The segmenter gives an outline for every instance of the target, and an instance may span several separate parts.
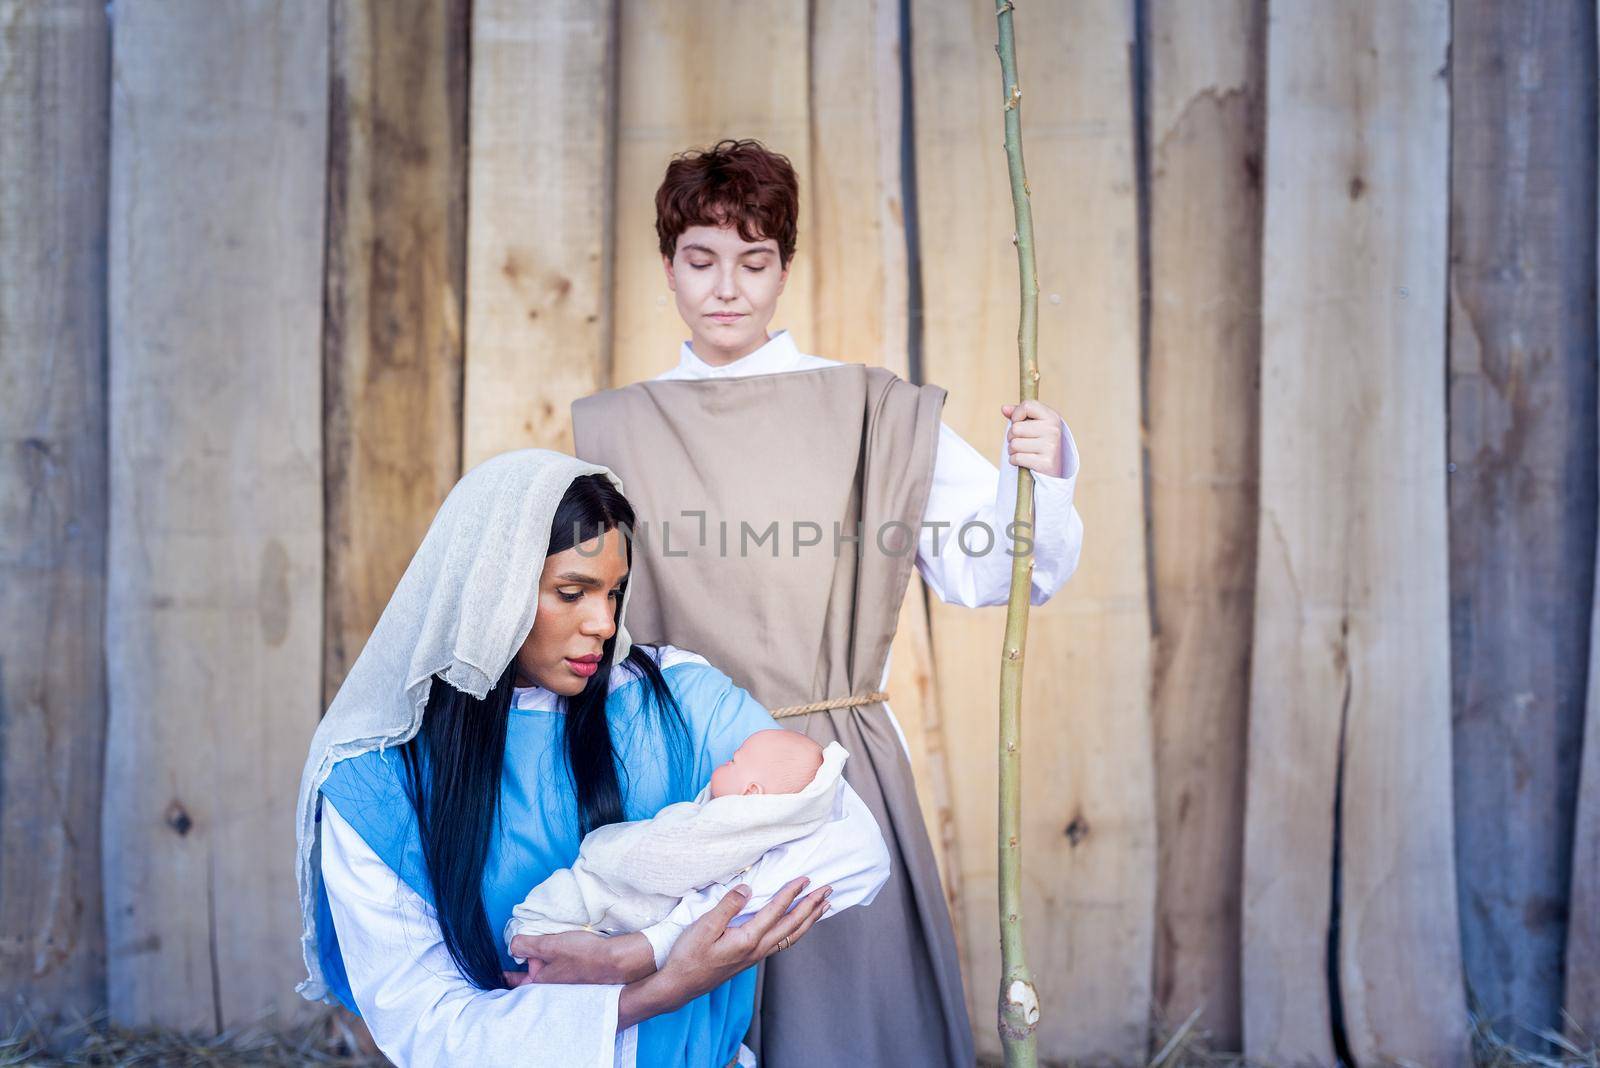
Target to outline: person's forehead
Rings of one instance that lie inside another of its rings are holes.
[[[736,224],[730,223],[720,227],[705,225],[691,226],[678,236],[678,250],[699,249],[714,254],[738,256],[762,252],[776,253],[778,247],[775,239],[767,238],[752,242],[745,239],[739,232]]]
[[[614,530],[608,530],[603,543],[599,536],[546,558],[545,575],[553,577],[578,573],[615,581],[628,573],[628,561],[625,546],[620,536],[613,538]]]

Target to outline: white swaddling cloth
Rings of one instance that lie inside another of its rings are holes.
[[[679,902],[706,888],[732,881],[772,851],[810,838],[818,848],[791,851],[812,864],[819,853],[832,855],[825,867],[856,876],[852,901],[840,901],[836,884],[835,908],[870,901],[889,874],[887,848],[870,813],[841,778],[848,752],[835,741],[824,749],[822,763],[809,785],[797,793],[711,796],[709,784],[691,801],[671,804],[649,819],[608,825],[585,835],[575,864],[552,874],[516,905],[503,933],[507,946],[517,934],[539,935],[586,928],[610,935],[647,930],[672,916],[681,925],[687,917]],[[651,939],[659,963],[668,947],[659,934]],[[807,870],[784,873],[784,880],[802,875],[833,879]],[[760,906],[754,896],[746,911]]]

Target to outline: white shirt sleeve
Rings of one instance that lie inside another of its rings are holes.
[[[1010,421],[1001,419],[1000,465],[990,464],[970,444],[941,422],[932,483],[919,537],[916,565],[931,590],[944,602],[971,607],[1005,604],[1009,596],[1013,540],[1008,529],[1014,523],[1017,468],[1011,463],[1004,436]],[[1061,424],[1061,477],[1035,475],[1033,546],[1034,558],[1030,603],[1041,605],[1063,586],[1078,564],[1084,526],[1072,502],[1079,461],[1073,437],[1063,420]]]
[[[352,995],[379,1049],[397,1066],[533,1064],[551,1062],[600,1068],[628,1068],[638,1045],[635,1029],[616,1031],[620,986],[531,984],[505,990],[483,991],[465,980],[444,946],[434,910],[390,869],[324,797],[322,802],[321,869]]]
[[[805,893],[829,884],[834,890],[828,901],[834,912],[853,906],[870,904],[890,875],[890,858],[883,835],[870,810],[848,784],[843,782],[832,819],[814,832],[765,852],[748,870],[684,896],[665,920],[643,930],[655,951],[657,969],[661,968],[681,932],[716,906],[731,888],[742,883],[750,888],[751,896],[744,909],[729,924],[739,926],[769,903],[788,882],[803,875],[811,878]]]

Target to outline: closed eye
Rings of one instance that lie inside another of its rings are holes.
[[[561,600],[566,603],[574,603],[581,599],[584,591],[580,590],[574,592],[570,592],[558,590],[557,593]],[[622,586],[612,590],[608,595],[611,598],[620,601],[623,591]]]

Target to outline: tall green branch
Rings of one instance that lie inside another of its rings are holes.
[[[1031,533],[1034,513],[1033,476],[1028,469],[1019,467],[1014,529],[1027,533],[1028,552],[1014,555],[1000,677],[999,822],[999,910],[1002,956],[1002,971],[998,1010],[998,1025],[1007,1068],[1034,1068],[1037,1056],[1034,1033],[1039,1019],[1039,1001],[1023,949],[1021,885],[1021,703],[1023,670],[1033,565]],[[1021,143],[1021,88],[1017,71],[1012,0],[997,0],[998,49],[1003,74],[1005,146],[1016,226],[1021,305],[1018,336],[1020,403],[1037,398],[1039,374],[1037,366],[1037,285],[1032,218]]]

